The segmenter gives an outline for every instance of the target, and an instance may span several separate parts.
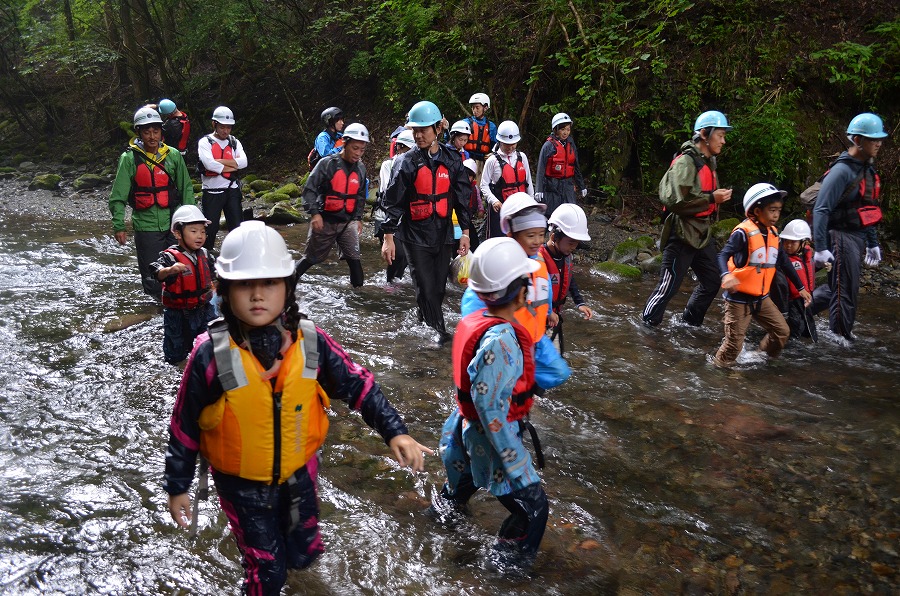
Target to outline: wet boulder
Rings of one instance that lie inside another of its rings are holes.
[[[73,184],[73,188],[76,190],[83,190],[95,188],[108,184],[108,180],[99,174],[86,173],[76,179]]]
[[[269,203],[289,202],[291,198],[289,195],[275,191],[264,193],[258,197],[259,200],[264,202]]]
[[[4,179],[13,178],[16,176],[18,171],[14,168],[9,166],[0,167],[0,179]]]
[[[255,192],[265,192],[270,191],[276,187],[276,183],[272,181],[262,179],[254,180],[248,184],[249,188]]]
[[[637,280],[641,278],[642,274],[641,269],[634,266],[612,261],[604,261],[594,265],[593,270],[599,273],[605,277],[613,281],[632,280]]]
[[[656,254],[658,255],[648,257],[643,259],[639,259],[639,267],[641,271],[651,274],[658,274],[661,267],[662,259],[662,254]]]
[[[288,200],[284,200],[277,203],[273,206],[263,218],[266,223],[272,225],[283,225],[297,223],[302,223],[307,221],[305,214],[299,210]]]
[[[287,183],[281,187],[274,191],[274,192],[287,195],[292,198],[297,198],[301,196],[301,188],[297,184],[293,183]]]
[[[39,174],[34,177],[28,187],[29,190],[56,190],[59,188],[59,184],[61,180],[61,176],[54,174]]]

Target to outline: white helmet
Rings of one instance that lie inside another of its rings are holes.
[[[450,133],[457,133],[471,135],[472,131],[470,126],[468,122],[464,120],[459,120],[453,124],[450,130]]]
[[[518,192],[509,196],[502,205],[499,214],[501,231],[505,234],[509,233],[512,219],[526,211],[534,209],[538,214],[542,214],[547,210],[547,205],[542,203],[538,203],[533,197],[524,192]],[[546,219],[544,221],[546,226]]]
[[[367,143],[370,142],[370,137],[369,132],[363,124],[359,123],[353,123],[346,127],[343,132],[343,137],[346,139],[350,139],[362,141]]]
[[[212,223],[205,216],[199,208],[194,205],[183,205],[176,210],[172,216],[170,230],[174,233],[177,226],[192,223],[201,223],[208,224]]]
[[[767,197],[778,193],[782,199],[787,195],[786,191],[776,189],[774,186],[768,183],[758,183],[749,188],[745,194],[743,200],[743,206],[745,214],[749,217],[749,212],[754,205],[761,200]]]
[[[557,228],[568,237],[580,241],[590,241],[586,215],[582,208],[576,204],[568,203],[564,203],[557,207],[551,215],[548,221],[549,224]]]
[[[486,108],[490,108],[490,100],[488,96],[484,93],[475,93],[470,97],[469,104],[483,104]]]
[[[472,256],[469,266],[468,286],[481,295],[500,294],[495,296],[481,296],[488,300],[496,299],[501,297],[510,283],[539,269],[540,265],[536,260],[529,258],[522,247],[513,238],[490,238],[481,243]]]
[[[781,239],[787,240],[802,241],[811,239],[811,229],[807,222],[802,219],[796,219],[789,222],[784,228],[780,236]]]
[[[409,148],[413,148],[416,145],[412,131],[408,129],[404,129],[403,131],[399,133],[396,139],[397,142]]]
[[[159,114],[156,110],[145,106],[137,110],[134,115],[133,124],[135,128],[151,124],[162,124],[162,120]]]
[[[235,123],[234,116],[232,110],[225,106],[219,106],[213,111],[212,120],[224,125],[234,125]]]
[[[565,113],[558,113],[553,116],[551,124],[552,129],[555,130],[559,126],[565,124],[570,124],[574,121]]]
[[[507,144],[513,144],[518,142],[521,138],[519,128],[515,122],[508,120],[501,122],[498,126],[496,135],[497,141]]]
[[[215,267],[219,278],[234,280],[282,278],[291,276],[295,271],[294,263],[283,239],[275,230],[266,226],[261,220],[244,221],[239,227],[229,232],[223,241]]]
[[[477,175],[477,164],[474,159],[470,159],[463,160],[463,166],[470,171],[472,175]]]

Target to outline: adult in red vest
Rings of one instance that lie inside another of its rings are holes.
[[[587,189],[580,169],[577,148],[571,135],[572,120],[566,113],[558,113],[552,119],[552,133],[547,139],[541,149],[537,165],[535,199],[547,205],[546,215],[550,217],[557,207],[564,203],[576,203],[576,188],[582,198],[586,197]]]
[[[470,246],[469,231],[471,186],[459,153],[451,150],[437,140],[443,117],[434,102],[420,101],[409,110],[407,127],[412,129],[416,147],[397,158],[383,201],[386,219],[381,225],[384,235],[382,255],[389,266],[396,256],[394,236],[401,242],[408,261],[411,275],[415,288],[419,319],[437,332],[432,346],[440,347],[452,337],[446,331],[442,307],[450,266],[451,254],[455,242],[451,211],[455,212],[462,235],[459,241],[458,255],[467,254]]]
[[[304,258],[296,265],[298,278],[312,266],[325,260],[334,244],[338,244],[341,259],[346,260],[350,273],[350,282],[353,287],[363,286],[364,276],[361,261],[359,238],[362,230],[362,217],[366,202],[366,168],[361,159],[370,140],[369,132],[365,126],[358,122],[346,127],[343,134],[343,144],[339,153],[324,157],[316,163],[304,187],[302,195],[304,210],[311,215]]]
[[[202,207],[204,214],[212,223],[208,226],[205,248],[210,251],[214,246],[221,216],[224,211],[227,226],[230,230],[238,227],[242,221],[242,196],[238,171],[247,167],[248,159],[239,140],[231,135],[235,120],[232,110],[223,105],[214,110],[212,117],[213,132],[200,139],[198,143],[198,157],[205,171],[201,177],[202,187]]]
[[[659,197],[668,212],[659,243],[663,253],[659,282],[646,303],[642,316],[645,326],[656,327],[662,320],[667,304],[679,289],[686,273],[690,267],[698,277],[698,282],[684,310],[683,319],[689,325],[700,326],[719,289],[719,272],[716,260],[716,248],[711,228],[718,206],[731,198],[732,190],[719,188],[716,173],[716,158],[725,144],[726,131],[732,129],[723,113],[709,110],[696,118],[692,140],[684,143],[659,184]]]

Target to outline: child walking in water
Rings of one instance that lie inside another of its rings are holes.
[[[532,565],[546,527],[549,507],[540,479],[522,439],[533,398],[534,368],[530,333],[516,321],[516,313],[524,307],[531,277],[540,267],[539,262],[529,258],[520,245],[510,238],[493,238],[484,242],[474,254],[470,267],[469,286],[487,306],[464,317],[456,328],[453,344],[453,366],[458,406],[443,426],[440,451],[447,474],[447,482],[429,510],[430,514],[440,518],[451,509],[460,509],[479,488],[486,488],[511,513],[500,527],[499,536],[488,563],[502,570],[511,566],[526,568]],[[537,463],[542,464],[538,445]]]
[[[776,224],[779,218],[786,191],[780,191],[770,184],[760,183],[751,187],[744,196],[743,205],[747,218],[735,228],[725,246],[718,256],[718,261],[726,303],[724,320],[725,337],[713,360],[716,367],[725,368],[733,366],[742,349],[751,318],[756,320],[768,333],[760,343],[760,349],[773,358],[778,356],[789,338],[790,330],[783,316],[768,295],[777,267],[797,289],[807,307],[812,299],[786,254],[780,250]]]
[[[194,350],[184,372],[171,419],[164,480],[170,513],[178,525],[187,528],[191,520],[189,491],[198,452],[209,462],[221,505],[241,553],[245,571],[244,594],[279,594],[289,569],[306,569],[324,550],[318,527],[317,454],[327,435],[329,399],[337,399],[360,411],[366,423],[379,432],[401,465],[423,470],[423,452],[432,452],[411,438],[398,412],[390,404],[368,370],[351,361],[344,348],[300,313],[295,296],[296,277],[294,263],[280,234],[258,221],[247,221],[225,237],[216,266],[224,320],[214,322]]]

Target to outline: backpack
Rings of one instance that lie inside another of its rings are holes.
[[[811,211],[814,209],[817,197],[820,191],[822,183],[832,168],[838,163],[842,161],[840,157],[831,163],[821,177],[814,183],[803,191],[800,195],[800,202],[807,211]],[[839,202],[844,202],[849,196],[859,185],[866,173],[866,168],[865,166],[860,169],[859,174],[854,178],[844,191]]]
[[[322,158],[315,146],[313,146],[309,153],[307,157],[307,161],[310,172],[315,166]]]
[[[196,173],[201,181],[206,172],[206,169],[201,159],[198,158],[196,169]],[[230,135],[228,141],[232,151],[236,150],[236,140],[234,136]],[[212,146],[213,141],[212,139],[213,135],[209,134],[204,137]],[[232,172],[232,179],[237,179],[238,177],[237,172]]]
[[[706,164],[701,157],[693,153],[688,153],[680,152],[673,155],[670,165],[659,184],[658,191],[658,197],[663,206],[663,212],[668,213],[667,207],[672,206],[683,198],[679,196],[672,197],[669,192],[671,186],[668,182],[670,173],[673,165],[677,159],[683,155],[690,157],[699,173]]]

